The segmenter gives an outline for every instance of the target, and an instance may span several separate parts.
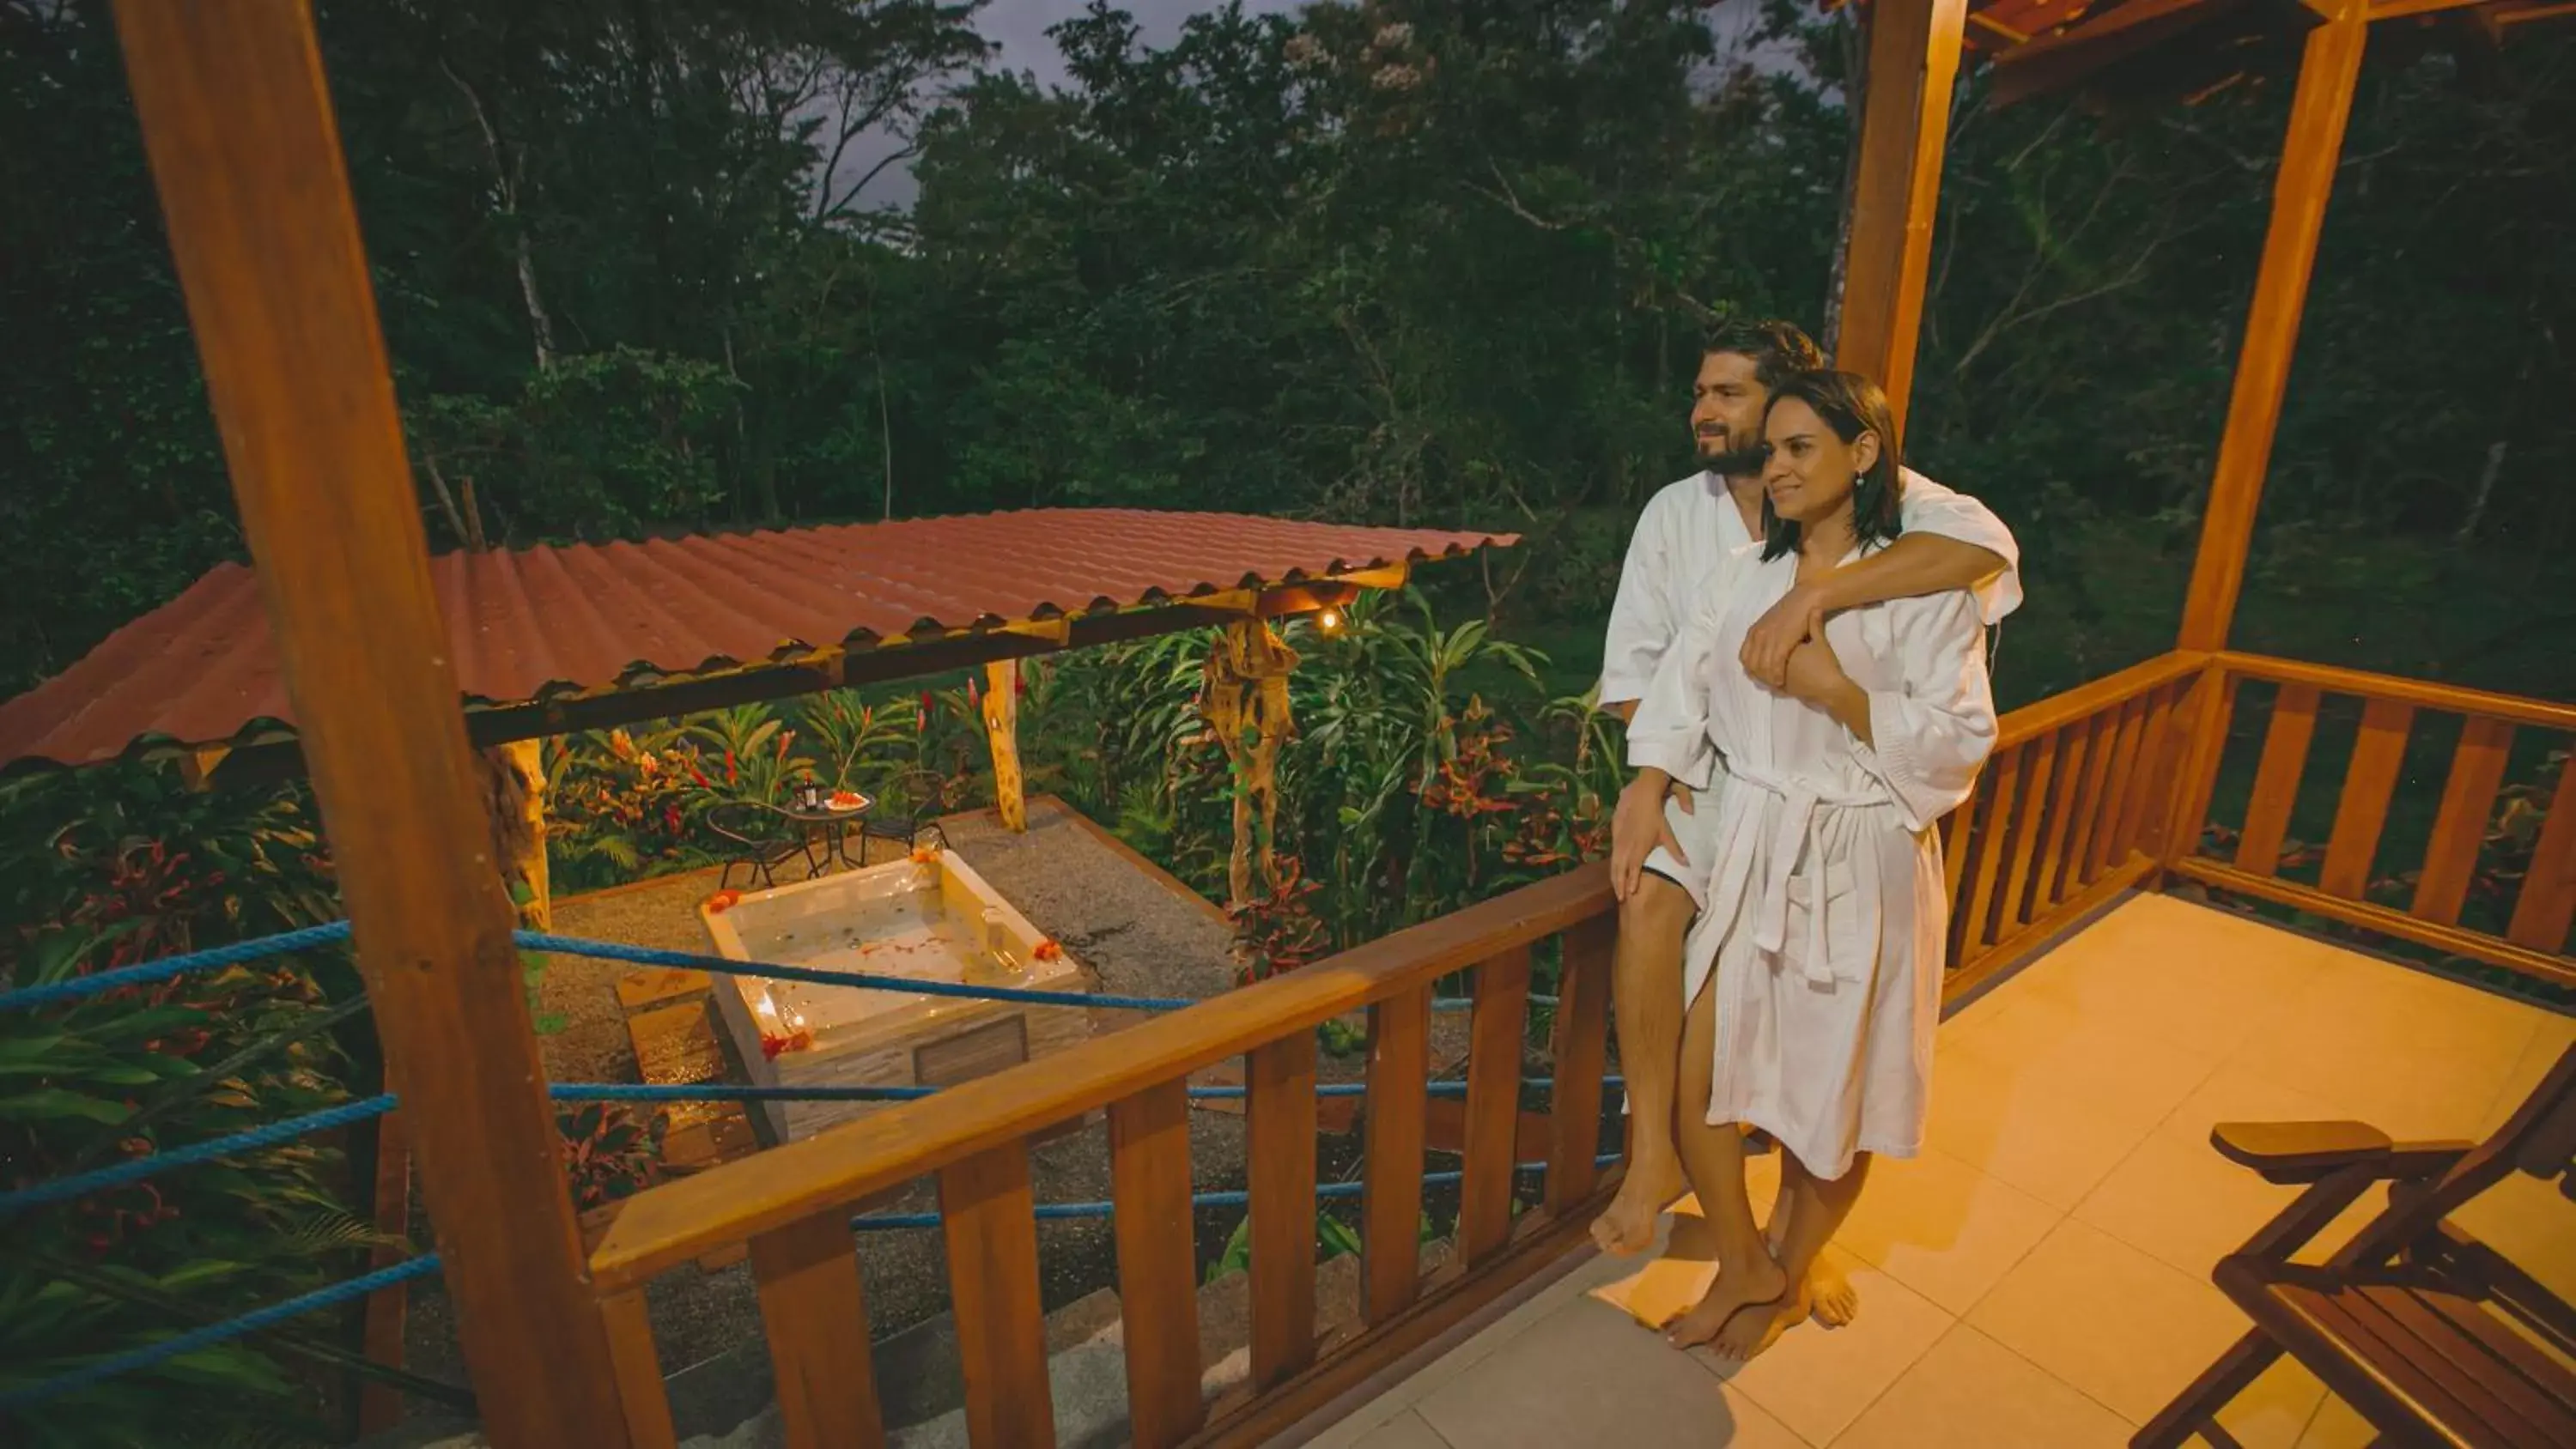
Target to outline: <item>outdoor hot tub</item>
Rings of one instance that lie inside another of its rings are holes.
[[[922,981],[1083,992],[1087,976],[953,852],[941,851],[742,896],[728,908],[699,910],[716,953],[722,957]],[[718,979],[712,993],[719,1015],[754,1083],[766,1086],[945,1086],[987,1075],[1069,1047],[1090,1034],[1085,1010],[741,976]],[[772,1142],[793,1141],[892,1104],[863,1101],[754,1103],[754,1119]]]

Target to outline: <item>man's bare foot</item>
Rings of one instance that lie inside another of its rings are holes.
[[[1717,1277],[1697,1304],[1665,1325],[1667,1341],[1684,1350],[1719,1338],[1722,1329],[1749,1309],[1774,1305],[1786,1295],[1790,1286],[1784,1271],[1764,1252],[1740,1266],[1722,1264]]]
[[[1711,1349],[1719,1358],[1741,1362],[1749,1360],[1770,1348],[1789,1328],[1808,1317],[1816,1305],[1812,1273],[1791,1292],[1781,1294],[1773,1301],[1751,1305],[1733,1316],[1722,1326]]]
[[[1641,1157],[1633,1160],[1612,1203],[1591,1224],[1591,1236],[1602,1251],[1615,1256],[1630,1256],[1644,1251],[1652,1243],[1657,1217],[1683,1191],[1683,1175],[1677,1159],[1650,1161]]]

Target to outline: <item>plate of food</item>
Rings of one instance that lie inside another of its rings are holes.
[[[827,797],[825,802],[826,808],[836,813],[849,813],[865,809],[870,802],[865,795],[844,790],[834,792]]]

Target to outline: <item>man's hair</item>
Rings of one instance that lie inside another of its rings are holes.
[[[1703,355],[1721,353],[1745,356],[1754,363],[1756,379],[1767,389],[1776,389],[1792,375],[1825,369],[1827,363],[1814,341],[1796,325],[1781,320],[1728,318],[1711,325],[1703,336]]]
[[[1766,408],[1766,436],[1768,414],[1786,400],[1797,399],[1814,411],[1846,446],[1855,444],[1864,433],[1876,433],[1879,445],[1876,460],[1856,478],[1850,498],[1855,542],[1865,550],[1892,541],[1901,534],[1901,467],[1889,400],[1878,384],[1856,373],[1820,370],[1796,373],[1774,386]],[[1801,542],[1799,524],[1778,518],[1766,496],[1762,507],[1765,561],[1796,550]]]

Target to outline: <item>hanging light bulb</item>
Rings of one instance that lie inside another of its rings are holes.
[[[1343,632],[1346,625],[1345,616],[1339,608],[1327,606],[1315,615],[1315,624],[1319,632],[1328,637],[1338,636]]]

